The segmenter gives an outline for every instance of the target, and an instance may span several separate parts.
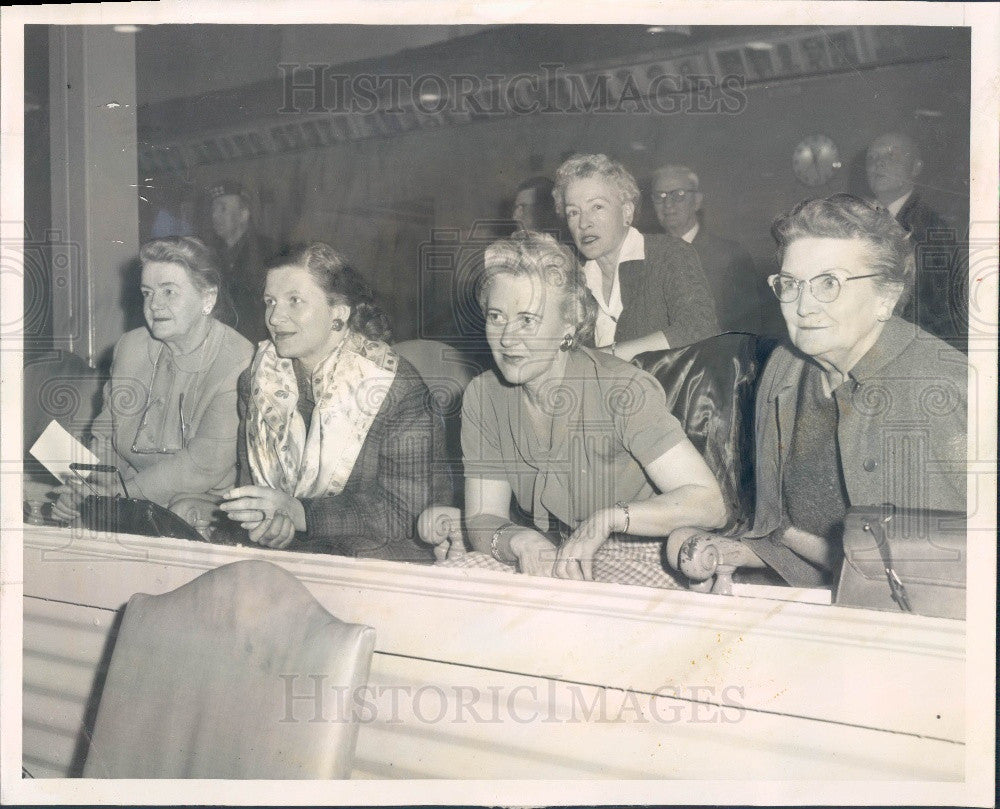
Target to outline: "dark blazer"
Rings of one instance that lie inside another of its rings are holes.
[[[719,323],[723,331],[733,331],[760,334],[762,329],[761,311],[764,305],[772,303],[761,295],[762,282],[756,273],[751,257],[740,243],[717,236],[709,231],[702,224],[691,244],[695,249],[714,298]]]
[[[903,317],[917,324],[926,331],[945,340],[962,351],[967,351],[968,311],[968,266],[966,253],[953,229],[914,191],[896,216],[897,220],[910,234],[914,245],[916,262],[916,277],[913,295],[902,312]]]
[[[433,550],[417,538],[415,522],[422,510],[433,503],[449,504],[453,502],[452,489],[447,473],[443,426],[440,418],[432,412],[429,391],[414,367],[400,356],[396,375],[372,424],[344,489],[336,496],[302,499],[308,530],[297,534],[288,550],[323,552],[342,555],[429,563],[433,561]],[[250,369],[239,378],[239,404],[240,424],[238,451],[240,486],[254,483],[247,459],[245,417],[250,388]],[[299,408],[305,419],[312,417]]]
[[[616,327],[616,342],[623,342],[645,336],[657,330],[663,331],[671,348],[683,346],[720,333],[714,301],[695,249],[679,238],[664,234],[648,235],[644,236],[644,261],[623,261],[619,266],[619,279],[623,310]]]
[[[217,307],[217,315],[221,321],[235,329],[254,344],[269,337],[264,319],[264,308],[262,300],[266,273],[264,267],[276,250],[274,243],[259,234],[248,231],[230,248],[224,241],[213,234],[207,241],[218,256],[223,283]]]

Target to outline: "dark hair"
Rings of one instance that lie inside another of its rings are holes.
[[[183,267],[194,286],[202,292],[221,289],[222,281],[214,252],[199,239],[191,236],[175,236],[148,241],[141,246],[139,253],[140,260],[143,265],[153,262],[173,263]]]
[[[484,271],[480,281],[477,298],[485,313],[487,293],[498,276],[503,274],[519,277],[533,277],[561,294],[560,304],[562,316],[575,327],[575,337],[583,344],[592,346],[597,312],[597,303],[586,284],[586,280],[572,252],[549,234],[522,230],[505,239],[493,242],[485,251]]]
[[[553,196],[554,185],[552,180],[544,176],[534,176],[523,181],[518,185],[515,194],[528,190],[533,192],[534,216],[537,231],[558,231],[560,224],[557,218]]]
[[[391,329],[388,317],[375,301],[373,290],[343,256],[326,243],[316,242],[306,245],[295,245],[284,250],[268,262],[267,270],[296,265],[305,269],[324,292],[330,305],[346,304],[351,310],[348,326],[370,340],[390,341]]]
[[[838,194],[825,198],[806,200],[797,205],[788,213],[776,219],[772,225],[771,232],[777,244],[777,258],[780,266],[788,245],[797,239],[810,237],[818,238],[853,239],[864,242],[869,248],[870,260],[868,269],[885,277],[874,280],[882,287],[901,286],[902,292],[895,306],[895,312],[901,311],[908,299],[913,287],[915,275],[914,247],[907,232],[883,206],[848,194]]]

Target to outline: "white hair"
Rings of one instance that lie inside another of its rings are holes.
[[[692,186],[695,191],[700,191],[700,185],[698,175],[689,167],[677,164],[666,164],[653,171],[652,178],[654,183],[659,178],[668,174],[678,174],[683,175]]]

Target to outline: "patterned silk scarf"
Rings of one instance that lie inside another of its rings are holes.
[[[272,341],[261,342],[252,365],[250,397],[246,417],[246,436],[249,462],[255,483],[283,491],[297,498],[311,498],[340,493],[347,482],[369,430],[394,379],[399,357],[386,343],[365,340],[361,335],[350,331],[338,348],[314,369],[311,378],[315,408],[308,428],[297,408],[299,394],[292,359],[278,357]]]

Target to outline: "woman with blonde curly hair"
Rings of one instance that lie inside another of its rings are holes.
[[[462,414],[462,441],[465,470],[465,536],[477,554],[452,555],[448,565],[487,566],[537,575],[672,587],[679,585],[661,562],[661,542],[676,526],[718,527],[725,521],[726,511],[716,479],[667,407],[664,392],[654,378],[621,359],[590,349],[596,305],[569,249],[543,234],[523,230],[488,247],[479,298],[486,320],[486,337],[497,368],[474,379],[465,391]],[[524,519],[509,513],[512,494]]]
[[[563,216],[580,253],[586,260],[583,271],[587,284],[598,303],[596,346],[627,360],[642,352],[681,347],[720,333],[714,299],[695,250],[680,238],[666,234],[644,236],[630,224],[639,210],[640,196],[636,180],[621,164],[602,154],[580,154],[567,159],[557,170],[553,192],[557,212]]]

